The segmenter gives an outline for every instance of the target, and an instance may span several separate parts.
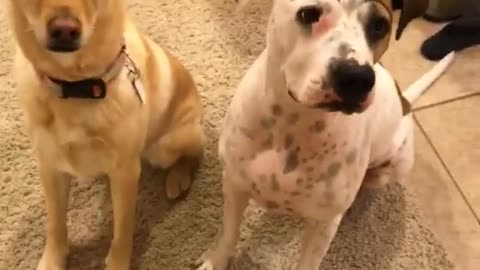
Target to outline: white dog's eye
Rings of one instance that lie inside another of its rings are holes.
[[[297,11],[296,18],[297,21],[302,25],[308,26],[319,21],[320,16],[322,15],[323,11],[320,7],[312,5],[313,6],[305,6],[301,8]]]
[[[368,23],[366,29],[367,38],[371,41],[374,42],[380,40],[386,36],[390,30],[390,24],[386,18],[382,17],[373,17]]]

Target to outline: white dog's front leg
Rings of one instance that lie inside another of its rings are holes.
[[[296,270],[318,270],[323,259],[328,250],[331,243],[337,231],[339,225],[342,219],[342,215],[338,215],[333,219],[327,222],[323,222],[315,220],[307,220],[307,222],[304,233],[304,237],[302,241],[302,246],[300,252],[300,256]]]
[[[226,179],[224,175],[223,184],[223,194],[224,198],[223,217],[223,229],[220,233],[220,236],[214,249],[206,252],[202,258],[199,261],[200,266],[197,270],[226,270],[233,255],[234,257],[236,245],[239,239],[240,233],[240,229],[244,216],[244,211],[248,205],[249,197],[250,197],[248,193],[237,189],[232,184],[232,179]]]

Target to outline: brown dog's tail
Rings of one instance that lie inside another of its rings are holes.
[[[412,84],[403,92],[403,96],[407,99],[410,104],[413,104],[438,78],[444,73],[454,60],[455,56],[455,52],[451,52],[443,58],[431,69],[420,78],[418,79]]]

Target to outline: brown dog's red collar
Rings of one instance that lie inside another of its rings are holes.
[[[95,99],[101,99],[106,96],[107,84],[119,75],[124,67],[128,67],[135,66],[132,60],[128,57],[124,40],[122,38],[122,44],[121,49],[114,61],[103,74],[97,77],[83,79],[76,81],[67,81],[54,78],[49,76],[37,69],[36,70],[37,73],[42,82],[46,84],[51,91],[57,96],[61,98],[72,98]],[[129,72],[132,70],[129,67]]]

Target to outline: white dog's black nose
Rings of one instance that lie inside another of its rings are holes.
[[[347,60],[338,60],[331,64],[330,80],[331,80],[334,92],[345,102],[350,103],[359,103],[365,101],[375,84],[375,74],[373,69],[369,64],[360,65],[354,60],[349,59]]]
[[[52,51],[61,52],[70,52],[78,50],[80,46],[81,30],[81,26],[79,20],[71,16],[61,16],[55,17],[48,22],[47,27],[48,38],[47,45],[48,49]]]

